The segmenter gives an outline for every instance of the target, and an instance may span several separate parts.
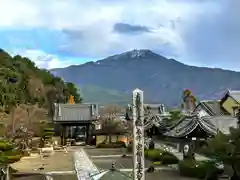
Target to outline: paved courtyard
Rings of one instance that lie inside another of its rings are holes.
[[[23,174],[13,178],[15,180],[45,180],[44,175],[40,175],[42,173],[50,173],[54,180],[77,180],[75,173],[73,158],[73,152],[74,152],[80,148],[77,147],[70,147],[67,154],[65,151],[59,151],[55,152],[53,156],[46,157],[42,159],[40,156],[28,157],[23,158],[19,161],[13,164],[12,163],[12,168],[16,169],[18,172],[18,174]],[[36,174],[39,173],[39,175],[30,175],[31,174]]]
[[[133,164],[131,154],[129,154],[129,157],[126,157],[122,158],[121,156],[122,152],[121,149],[101,149],[85,148],[85,151],[94,164],[100,169],[110,169],[113,161],[114,162],[116,163],[116,168],[118,169],[123,173],[127,175],[125,179],[127,179],[127,176],[131,176],[132,172]],[[159,167],[157,171],[158,172],[150,173],[146,173],[146,179],[149,180],[156,180],[160,179],[169,180],[177,180],[175,179],[182,180],[194,180],[196,179],[181,177],[178,173],[178,172],[167,167]],[[145,162],[145,168],[149,168],[148,167],[153,164],[149,161],[147,159]]]
[[[128,179],[132,174],[133,163],[131,154],[127,154],[127,157],[122,157],[123,151],[120,149],[98,149],[90,147],[84,147],[84,152],[81,147],[70,147],[68,153],[61,152],[57,152],[52,156],[42,159],[39,157],[29,158],[25,158],[18,162],[12,165],[13,167],[21,172],[32,173],[53,173],[54,180],[77,180],[75,173],[74,175],[75,169],[78,175],[82,176],[91,172],[97,172],[96,167],[100,170],[107,170],[111,168],[113,162],[115,162],[117,168],[121,173],[125,175],[123,179]],[[173,170],[172,168],[164,166],[158,166],[155,173],[146,173],[146,179],[151,180],[163,179],[166,180],[193,180],[195,179],[181,177],[176,170]],[[35,176],[29,177],[19,177],[14,180],[20,180],[24,179],[29,180],[43,180],[43,176]],[[145,168],[149,168],[152,164],[149,160],[145,160]],[[39,167],[45,167],[41,170],[38,170]],[[66,174],[60,174],[59,173],[60,171]],[[69,175],[65,173],[69,171]],[[59,172],[55,175],[54,172]],[[75,168],[73,167],[75,163]]]

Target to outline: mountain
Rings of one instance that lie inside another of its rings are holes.
[[[126,95],[126,94],[115,90],[105,89],[100,87],[88,85],[85,86],[81,86],[81,94],[83,97],[84,101],[91,103],[98,103],[103,105],[110,104],[116,104],[123,105],[123,106],[131,102],[131,97]]]
[[[136,88],[144,89],[144,96],[145,102],[158,103],[164,103],[170,106],[176,106],[180,104],[182,94],[184,89],[190,89],[196,95],[198,99],[219,99],[228,88],[235,89],[240,89],[240,72],[237,72],[215,68],[197,67],[186,65],[173,59],[168,59],[149,50],[135,50],[108,57],[104,59],[94,62],[88,62],[84,64],[71,66],[66,68],[54,69],[51,72],[56,75],[64,78],[64,80],[73,82],[85,90],[84,100],[86,101],[94,97],[95,102],[101,101],[107,103],[113,101],[114,98],[114,102],[121,102],[122,99],[129,98],[129,103],[131,100],[131,91]],[[102,89],[105,89],[104,99],[102,95]],[[115,92],[115,95],[113,96],[108,92]],[[98,88],[92,89],[93,86]]]

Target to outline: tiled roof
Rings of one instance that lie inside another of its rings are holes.
[[[150,110],[153,114],[160,114],[161,113],[161,109],[159,108],[161,108],[161,104],[144,104],[145,113]]]
[[[163,134],[166,136],[173,137],[184,137],[191,133],[193,131],[198,127],[199,127],[204,131],[211,135],[215,135],[217,133],[217,129],[210,121],[203,119],[205,118],[200,117],[197,115],[194,115],[190,116],[186,116],[179,120],[179,122],[174,125],[170,130]]]
[[[154,115],[162,114],[161,109],[162,104],[146,104],[142,105],[144,106],[144,113],[146,117],[149,113],[150,113]],[[126,116],[131,117],[132,112],[132,108],[130,104],[128,108],[126,108]],[[167,116],[167,111],[166,114]]]
[[[237,122],[238,122],[237,118],[231,117],[233,116],[221,115],[223,116],[218,116],[204,117],[204,119],[208,119],[213,124],[217,127],[218,130],[225,134],[229,134],[229,129],[230,127],[237,128]]]
[[[240,103],[240,91],[238,90],[228,90],[228,92],[229,96],[230,96],[239,103]]]
[[[97,119],[98,115],[98,105],[94,104],[95,105],[89,104],[54,104],[54,121],[85,121],[92,120],[95,116]]]
[[[229,116],[223,116],[225,115],[219,116],[206,116],[200,117],[196,115],[192,115],[194,116],[188,116],[184,117],[181,119],[171,128],[164,134],[165,136],[176,137],[184,137],[191,133],[192,131],[198,127],[199,127],[203,130],[209,134],[215,135],[219,131],[225,134],[229,134],[229,128],[232,127],[236,128],[237,126],[237,119],[233,117]]]
[[[202,103],[212,114],[213,115],[222,115],[221,108],[219,101],[203,101]]]
[[[165,128],[165,123],[163,121],[162,117],[158,115],[149,114],[148,116],[145,116],[145,130],[151,128],[153,126],[160,128],[160,129]]]
[[[220,102],[220,100],[203,100],[205,101],[200,101],[200,103],[199,103],[194,111],[195,112],[196,112],[202,109],[206,111],[210,116],[215,116],[226,115],[230,115],[221,107]]]
[[[165,114],[161,114],[160,109],[160,108],[162,104],[144,104],[144,114],[145,130],[151,128],[153,126],[155,126],[161,129],[165,129],[165,122],[163,122],[163,118],[167,116],[168,115],[167,112],[165,116]],[[126,110],[126,118],[127,120],[131,120],[132,118],[132,109],[128,107]]]

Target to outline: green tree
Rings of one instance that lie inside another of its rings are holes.
[[[47,70],[41,69],[37,67],[34,62],[27,58],[19,56],[19,55],[12,57],[6,52],[0,48],[0,104],[2,109],[14,116],[14,108],[19,104],[30,104],[34,105],[37,104],[42,107],[50,109],[52,108],[52,103],[66,103],[70,95],[74,96],[76,103],[79,103],[83,100],[80,96],[80,92],[74,84],[69,82],[65,83],[60,77],[56,77]]]
[[[240,129],[238,128],[230,128],[230,133],[229,135],[225,135],[220,133],[216,136],[208,141],[208,146],[204,148],[205,149],[201,151],[205,154],[215,159],[216,161],[225,163],[224,164],[224,165],[232,167],[233,173],[231,180],[239,180],[240,178]]]
[[[75,103],[81,103],[82,102],[82,98],[80,96],[79,89],[75,86],[76,85],[70,82],[66,82],[67,91],[67,95],[70,96],[70,95],[74,96],[74,99]]]
[[[6,176],[11,176],[9,170],[9,165],[20,160],[22,156],[22,154],[17,150],[13,144],[6,140],[0,140],[0,168],[6,172],[2,174],[1,177],[2,179],[4,176],[4,180],[6,178],[7,180]]]
[[[165,119],[168,125],[170,125],[174,123],[184,117],[184,116],[181,112],[180,110],[176,109],[177,110],[173,110],[168,113],[170,113],[170,117],[166,119]]]

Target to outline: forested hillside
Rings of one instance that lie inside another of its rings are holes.
[[[77,89],[73,83],[66,83],[60,78],[53,75],[48,71],[43,69],[40,69],[29,59],[18,55],[13,57],[3,50],[0,49],[0,90],[1,94],[0,98],[1,108],[1,112],[5,112],[8,114],[16,107],[21,104],[36,105],[39,107],[46,109],[50,109],[51,103],[56,102],[61,102],[63,103],[67,101],[69,96],[72,95],[75,97],[75,102],[77,103],[81,101],[80,95]]]

